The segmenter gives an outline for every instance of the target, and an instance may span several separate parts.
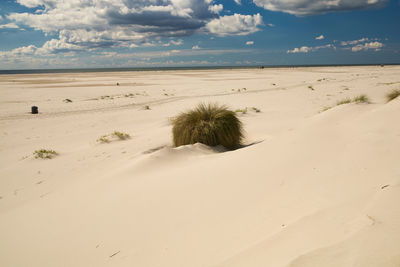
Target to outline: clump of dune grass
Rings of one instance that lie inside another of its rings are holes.
[[[68,103],[74,102],[72,100],[67,98],[68,99],[64,99],[63,102]]]
[[[34,151],[33,156],[34,154],[35,158],[47,159],[51,159],[57,155],[59,154],[55,151],[53,150],[41,149],[39,150]]]
[[[123,133],[118,131],[114,131],[112,134],[112,135],[117,137],[121,140],[129,139],[130,137],[130,135],[126,133]]]
[[[242,140],[244,135],[241,121],[237,117],[236,113],[230,110],[225,105],[211,104],[200,104],[195,108],[180,114],[172,120],[173,128],[173,142],[176,147],[189,144],[193,144],[198,142],[206,145],[213,146],[221,145],[228,149],[234,149],[240,146]]]
[[[104,135],[100,137],[97,139],[97,142],[104,143],[108,143],[110,142],[110,138],[109,140],[108,135]]]
[[[261,112],[261,110],[255,107],[251,107],[253,108],[251,109],[257,113]]]
[[[370,101],[367,95],[363,94],[364,95],[360,95],[354,98],[353,101],[353,102],[358,103],[370,103]]]
[[[337,102],[336,105],[340,105],[347,104],[351,103],[353,101],[349,98],[345,99],[344,99]]]
[[[143,108],[146,110],[150,110],[150,106],[149,105],[145,105]]]
[[[370,103],[369,97],[364,94],[356,97],[352,100],[349,98],[344,99],[337,102],[336,105],[337,106],[345,104],[355,103],[359,104],[360,103]],[[323,108],[324,109],[320,112],[323,112],[328,110],[334,107],[331,106],[327,106]]]
[[[400,90],[397,90],[395,89],[393,90],[386,95],[387,102],[389,102],[400,96]]]
[[[129,134],[117,131],[114,131],[113,133],[106,135],[104,135],[97,139],[97,142],[104,143],[109,143],[114,139],[121,140],[125,140],[130,138],[130,136]]]

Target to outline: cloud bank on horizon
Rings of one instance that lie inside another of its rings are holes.
[[[311,15],[322,14],[330,12],[341,11],[348,11],[361,9],[374,8],[381,8],[389,2],[389,0],[316,0],[299,0],[295,1],[291,0],[253,0],[256,5],[272,11],[279,11],[291,14],[298,16],[306,16]]]
[[[242,38],[256,33],[268,35],[268,27],[278,28],[280,22],[276,19],[272,23],[264,17],[275,13],[290,14],[300,20],[306,17],[336,12],[373,9],[382,9],[388,4],[390,0],[323,0],[319,1],[303,0],[254,0],[249,4],[239,0],[222,1],[212,0],[28,0],[14,0],[6,13],[0,5],[0,32],[13,30],[22,32],[27,31],[43,35],[43,41],[20,46],[16,43],[12,49],[6,50],[0,48],[0,62],[11,64],[14,59],[21,61],[23,56],[29,56],[43,61],[45,57],[63,54],[72,62],[75,53],[81,53],[107,55],[113,54],[110,50],[133,49],[156,47],[164,48],[171,47],[180,47],[188,41],[192,42],[196,39],[206,38],[211,40],[215,37],[221,39]],[[299,53],[306,53],[326,48],[337,49],[338,47],[356,52],[361,51],[379,51],[385,46],[381,39],[372,36],[363,41],[352,46],[342,44],[338,46],[333,43],[322,44],[313,47],[304,45],[297,48],[282,50],[288,54]],[[327,34],[313,33],[315,41],[326,40]],[[221,40],[222,45],[217,49],[207,49],[213,51],[233,50],[237,51],[239,47],[232,49],[225,49]],[[204,47],[195,43],[191,43],[187,50],[191,47]],[[250,42],[241,42],[248,46]],[[168,55],[180,54],[176,52]]]

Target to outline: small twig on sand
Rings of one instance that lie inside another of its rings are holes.
[[[115,253],[108,257],[110,257],[110,258],[118,254],[119,253],[121,252],[119,251]]]

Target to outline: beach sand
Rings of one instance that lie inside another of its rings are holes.
[[[385,95],[393,89],[400,89],[400,66],[361,66],[357,67],[329,67],[162,71],[10,75],[0,75],[0,266],[49,266],[226,267],[374,266],[400,267],[400,97],[387,103]],[[233,110],[248,108],[246,114],[238,113],[246,132],[243,148],[229,152],[199,144],[173,148],[170,118],[198,104],[210,102],[225,104]],[[372,103],[335,105],[338,101],[366,94]],[[115,131],[126,133],[132,137],[123,141],[108,135],[109,143],[97,142],[99,138]],[[59,154],[51,159],[34,158],[33,152],[40,149],[54,150]],[[33,105],[39,106],[39,115],[29,114]]]

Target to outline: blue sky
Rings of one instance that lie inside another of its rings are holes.
[[[364,64],[400,63],[400,0],[322,0],[318,1],[306,0],[0,0],[0,69],[73,68],[196,66],[251,65]]]

